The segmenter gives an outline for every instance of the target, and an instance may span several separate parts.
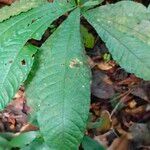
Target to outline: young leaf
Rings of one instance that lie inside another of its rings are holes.
[[[85,47],[89,48],[93,48],[94,46],[95,40],[94,36],[90,33],[88,32],[87,28],[85,28],[82,24],[81,26],[81,35],[82,33],[83,42],[85,46]]]
[[[97,32],[104,41],[109,49],[113,57],[120,65],[122,67],[128,71],[128,72],[133,73],[139,77],[140,77],[146,80],[150,80],[150,36],[148,30],[149,32],[150,24],[149,19],[150,15],[150,11],[148,10],[141,4],[129,1],[123,1],[115,4],[103,6],[86,12],[84,15],[86,18],[96,30]],[[147,26],[145,27],[144,25],[146,21]]]
[[[3,109],[8,103],[12,98],[18,89],[20,85],[26,78],[29,71],[26,65],[21,65],[21,60],[24,60],[25,55],[22,55],[21,54],[21,50],[26,42],[27,42],[27,40],[34,37],[39,38],[41,37],[45,30],[53,21],[66,12],[71,9],[68,5],[61,3],[60,5],[59,3],[51,4],[48,3],[43,6],[38,8],[33,9],[27,12],[11,18],[1,23],[0,24],[0,54],[1,52],[0,59],[0,109]],[[20,60],[20,54],[22,57]]]
[[[89,70],[86,64],[85,56],[81,42],[80,31],[80,13],[79,9],[75,9],[68,18],[54,33],[46,42],[42,47],[39,68],[36,73],[36,75],[28,86],[27,91],[27,97],[28,101],[32,106],[32,108],[36,107],[38,112],[38,121],[40,129],[43,135],[45,140],[51,149],[59,149],[64,150],[77,149],[80,143],[84,133],[87,121],[90,99],[90,75]],[[35,106],[31,104],[36,104]]]
[[[6,6],[1,9],[0,10],[0,22],[1,22],[11,17],[12,16],[14,16],[20,14],[21,12],[25,12],[42,4],[45,4],[43,3],[47,1],[45,0],[20,0],[15,2],[10,6]]]

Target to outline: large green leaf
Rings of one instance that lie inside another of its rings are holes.
[[[0,59],[0,109],[4,108],[7,104],[12,98],[18,89],[20,85],[26,79],[27,75],[27,73],[26,67],[21,67],[20,56],[21,50],[28,39],[33,38],[35,38],[40,39],[46,28],[56,19],[67,11],[71,9],[68,5],[61,3],[60,5],[59,3],[51,4],[48,3],[43,6],[38,8],[33,9],[27,12],[11,18],[1,23],[0,24],[0,54],[1,52]],[[23,60],[25,56],[22,56],[22,60]],[[20,72],[26,72],[25,74],[24,74]]]
[[[32,81],[28,86],[27,91],[27,95],[28,101],[32,106],[32,108],[38,110],[38,121],[40,128],[45,140],[51,149],[60,150],[72,150],[77,149],[80,143],[84,133],[87,121],[88,115],[89,106],[90,98],[90,73],[86,61],[85,56],[81,42],[80,31],[80,14],[79,9],[75,9],[71,14],[67,20],[62,24],[46,42],[42,47],[39,68],[36,73]]]
[[[125,69],[129,72],[132,73],[146,80],[150,80],[150,33],[150,20],[149,22],[150,16],[150,11],[147,9],[141,4],[129,1],[123,1],[115,4],[108,5],[88,11],[84,14],[86,18],[96,30],[109,49],[114,59]]]
[[[42,4],[47,1],[45,0],[20,0],[15,2],[10,6],[6,6],[1,9],[0,10],[0,22],[1,22],[11,17],[12,16],[14,16],[20,14],[21,12],[25,12]]]

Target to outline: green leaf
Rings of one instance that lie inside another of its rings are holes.
[[[27,75],[30,70],[31,66],[27,67],[27,65],[21,65],[21,60],[24,60],[25,55],[21,55],[21,50],[27,41],[28,39],[33,38],[40,39],[42,35],[50,24],[56,19],[72,8],[70,8],[70,6],[63,3],[59,4],[60,3],[51,4],[47,3],[47,4],[41,7],[33,9],[25,13],[21,13],[20,15],[13,17],[1,23],[0,24],[0,54],[1,52],[0,59],[0,109],[3,109],[13,97],[20,85],[26,79]]]
[[[36,138],[35,140],[28,145],[20,149],[23,150],[50,150],[48,146],[46,144],[42,138]]]
[[[104,0],[100,0],[92,1],[94,0],[90,0],[88,1],[83,4],[83,7],[89,7],[101,4]]]
[[[28,86],[27,91],[27,98],[33,109],[38,112],[38,121],[40,129],[43,135],[45,140],[51,149],[60,150],[64,150],[77,149],[80,143],[84,133],[88,117],[89,106],[90,100],[90,74],[81,42],[80,31],[80,13],[79,9],[75,9],[68,18],[54,33],[46,42],[42,47],[39,68],[36,73],[36,75]]]
[[[82,146],[84,150],[107,150],[105,148],[96,141],[87,136],[84,136],[82,143]]]
[[[87,28],[85,28],[82,24],[81,26],[81,32],[83,40],[85,47],[89,48],[93,48],[94,46],[95,40],[94,36],[90,33],[88,32]]]
[[[10,146],[9,141],[4,138],[0,136],[0,148],[2,148],[2,150],[9,150],[10,148]]]
[[[75,0],[54,0],[53,3],[58,2],[63,3],[61,2],[69,3],[74,6],[76,6],[76,4]]]
[[[20,0],[15,2],[10,6],[6,6],[0,9],[0,22],[1,22],[11,17],[12,16],[14,16],[20,14],[21,12],[25,12],[42,4],[45,4],[43,3],[47,1],[45,0]]]
[[[2,73],[0,79],[1,79],[0,86],[0,105],[0,109],[4,108],[6,101],[4,100],[8,100],[10,95],[11,94],[15,93],[14,89],[18,89],[17,85],[20,80],[24,81],[26,78],[29,72],[30,71],[33,64],[34,57],[33,56],[36,52],[37,49],[33,46],[31,45],[27,45],[19,51],[19,52],[16,58],[14,59],[8,59],[7,56],[7,51],[5,55],[4,52],[3,53],[4,55],[0,56],[1,60],[3,60],[4,66],[10,66],[10,68]],[[0,66],[1,70],[0,71],[0,72],[5,69],[1,67],[3,66],[2,65]],[[3,81],[4,78],[6,78],[4,82]],[[5,76],[5,77],[3,76],[4,74]],[[6,71],[6,73],[4,72]]]
[[[150,20],[149,22],[150,16],[150,11],[147,9],[141,4],[129,1],[123,1],[115,4],[108,5],[88,11],[84,14],[85,17],[91,24],[96,30],[102,39],[106,44],[113,57],[120,65],[122,67],[128,71],[128,72],[133,73],[139,77],[140,77],[146,80],[150,80],[150,33]]]
[[[31,143],[38,135],[38,132],[36,131],[29,131],[31,132],[22,133],[19,135],[15,137],[10,141],[10,145],[13,147],[22,147],[26,145]]]
[[[50,150],[48,146],[44,143],[32,142],[34,143],[32,143],[29,145],[23,148],[20,149],[22,150]]]
[[[1,137],[9,141],[15,136],[14,134],[16,133],[6,132],[1,132],[0,134],[0,138]]]

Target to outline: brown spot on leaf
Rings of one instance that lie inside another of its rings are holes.
[[[12,63],[14,61],[10,60],[9,63]]]
[[[70,62],[69,67],[72,68],[77,67],[81,67],[79,66],[83,64],[83,62],[82,62],[77,58],[74,59],[73,58]]]

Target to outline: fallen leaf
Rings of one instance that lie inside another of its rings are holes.
[[[129,141],[126,135],[121,136],[120,138],[116,138],[108,149],[109,150],[129,150]]]
[[[116,64],[112,61],[106,62],[102,61],[99,63],[97,63],[97,67],[102,70],[107,71],[114,68]]]
[[[150,123],[144,124],[146,123],[136,123],[132,125],[129,130],[130,130],[131,133],[133,137],[133,141],[139,144],[140,145],[144,145],[142,144],[146,145],[150,145],[150,130],[149,126],[150,128]]]
[[[93,95],[99,98],[104,99],[108,99],[113,97],[115,93],[113,86],[111,83],[109,85],[107,81],[106,83],[104,79],[108,78],[108,76],[102,72],[100,71],[94,71],[93,74],[93,78],[91,86],[91,91]]]
[[[150,89],[150,82],[142,82],[141,84],[133,89],[131,93],[136,96],[148,102],[150,102],[150,91],[149,93]]]

